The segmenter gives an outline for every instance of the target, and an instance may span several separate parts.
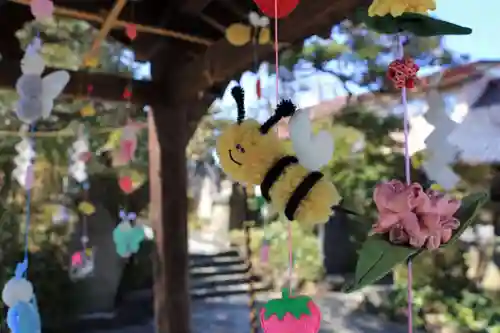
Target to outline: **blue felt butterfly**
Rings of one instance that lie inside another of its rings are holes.
[[[119,215],[121,221],[113,231],[113,238],[116,248],[117,253],[122,257],[127,258],[133,254],[138,252],[141,243],[145,237],[144,228],[139,225],[132,225],[132,221],[136,219],[136,213],[126,213],[122,210]]]
[[[18,299],[9,309],[7,313],[7,323],[12,333],[41,333],[41,321],[34,293],[29,301]],[[21,280],[27,267],[27,263],[26,261],[17,265],[14,279]],[[20,290],[13,290],[4,292],[22,295],[26,295],[26,293]],[[11,287],[16,288],[15,284],[11,284]],[[21,284],[17,284],[17,289]]]

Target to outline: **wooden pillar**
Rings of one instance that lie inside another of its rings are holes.
[[[150,150],[151,218],[155,233],[156,249],[154,256],[154,301],[155,323],[157,333],[190,333],[190,308],[188,264],[187,189],[186,153],[187,135],[186,110],[173,108],[167,109],[152,105],[152,114],[149,118]]]

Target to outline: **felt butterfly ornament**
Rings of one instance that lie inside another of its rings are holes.
[[[9,307],[7,314],[7,324],[12,333],[41,333],[41,321],[34,293],[33,285],[26,279],[24,277],[27,267],[27,261],[25,260],[24,262],[18,263],[15,272],[15,276],[8,281],[5,285],[2,292],[2,299],[5,305]]]
[[[143,226],[138,225],[133,225],[133,222],[137,217],[135,213],[127,213],[122,210],[119,215],[121,221],[113,231],[113,238],[116,248],[117,254],[124,258],[127,258],[134,254],[138,252],[140,245],[145,238],[145,234]]]
[[[54,103],[54,99],[61,93],[69,81],[70,77],[68,71],[57,71],[49,74],[42,78],[42,75],[45,69],[45,63],[40,53],[41,47],[41,42],[37,37],[27,48],[21,63],[22,76],[16,81],[16,90],[19,96],[16,108],[17,117],[23,122],[27,124],[32,124],[41,119],[45,119],[49,117],[52,111]]]
[[[242,23],[235,23],[229,26],[226,30],[225,34],[227,39],[232,45],[237,46],[241,46],[245,45],[250,42],[253,38],[261,45],[267,44],[271,41],[270,34],[271,36],[270,30],[268,27],[270,22],[268,17],[262,16],[255,12],[250,12],[248,19],[250,26]]]

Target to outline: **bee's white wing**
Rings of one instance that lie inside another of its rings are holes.
[[[326,131],[322,131],[315,135],[314,134],[312,128],[312,124],[307,111],[297,111],[291,118],[289,124],[289,132],[293,147],[301,165],[312,171],[316,171],[329,162],[332,157],[334,150],[334,141],[330,134]]]
[[[55,99],[59,95],[60,95],[70,79],[70,74],[66,71],[58,71],[51,73],[46,76],[42,79],[43,83],[43,99]]]

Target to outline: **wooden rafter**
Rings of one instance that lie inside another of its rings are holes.
[[[213,0],[184,0],[184,1],[181,7],[181,10],[186,12],[193,13],[199,13]]]
[[[201,37],[191,35],[186,33],[150,26],[139,24],[135,24],[135,22],[130,22],[117,19],[111,29],[124,29],[129,24],[134,23],[138,33],[153,34],[185,41],[206,46],[210,46],[214,41]],[[102,16],[92,13],[70,9],[64,7],[56,6],[54,13],[56,15],[68,17],[96,23],[103,24],[105,20]],[[31,0],[8,0],[18,4],[29,6]]]
[[[171,78],[172,98],[178,99],[180,104],[184,100],[190,100],[211,91],[223,89],[229,80],[234,79],[239,80],[240,73],[247,69],[251,66],[253,59],[252,45],[246,45],[242,47],[235,47],[229,44],[225,39],[221,39],[208,48],[204,55],[196,60],[188,63],[182,68],[178,69]],[[279,21],[279,35],[280,43],[288,43],[288,45],[302,43],[307,37],[322,31],[330,31],[333,24],[354,13],[356,9],[362,6],[367,7],[372,0],[353,0],[351,1],[334,1],[327,7],[323,1],[302,1],[294,12],[285,20]],[[260,45],[255,49],[260,61],[270,60],[274,58],[272,45]],[[189,123],[197,122],[206,111],[201,108],[192,112],[189,116]]]
[[[68,95],[78,99],[82,99],[86,98],[85,86],[92,85],[94,92],[92,96],[93,99],[100,100],[120,102],[124,102],[123,95],[124,90],[130,82],[130,78],[101,73],[90,73],[78,71],[69,71],[71,78],[62,95]],[[14,61],[7,59],[1,59],[0,64],[0,89],[14,89],[17,80],[22,74],[20,68],[19,61]],[[156,98],[151,93],[158,90],[153,82],[133,80],[132,83],[133,90],[132,103],[140,105],[152,103]],[[48,68],[45,73],[49,73],[59,69]]]
[[[121,12],[125,6],[128,0],[116,0],[115,4],[110,12],[107,16],[97,35],[92,44],[91,50],[84,56],[84,59],[92,58],[95,57],[102,43],[106,38],[117,20]]]

